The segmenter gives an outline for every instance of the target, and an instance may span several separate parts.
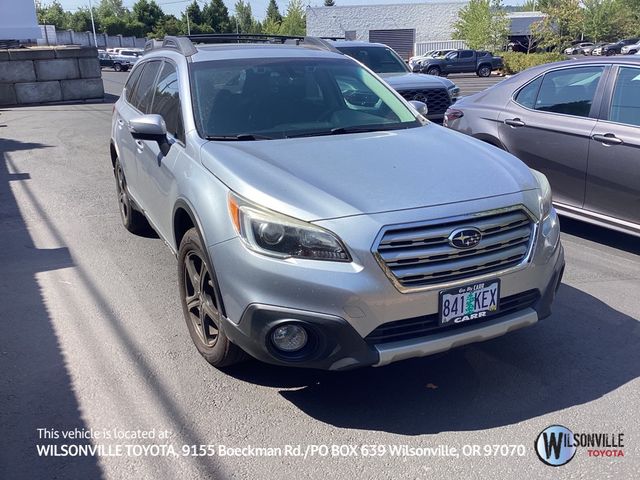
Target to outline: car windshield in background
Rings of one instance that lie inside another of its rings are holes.
[[[199,133],[205,138],[216,140],[251,140],[337,134],[410,128],[422,125],[412,111],[384,84],[356,63],[346,59],[304,59],[294,60],[290,59],[252,59],[199,62],[191,65],[194,112]]]
[[[394,51],[387,47],[379,46],[351,46],[347,47],[337,46],[338,50],[357,60],[378,74],[385,73],[406,73],[408,69],[404,62]]]

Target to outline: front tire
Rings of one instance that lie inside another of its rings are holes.
[[[120,214],[123,225],[129,232],[136,234],[143,234],[149,231],[150,227],[146,219],[143,214],[135,209],[132,202],[127,189],[127,184],[123,169],[119,159],[116,159],[114,166],[114,173],[116,181],[116,189],[118,198]]]
[[[229,340],[224,331],[221,319],[221,308],[222,304],[218,286],[200,237],[196,228],[191,228],[185,234],[180,244],[178,255],[178,273],[180,294],[184,317],[192,340],[200,354],[212,365],[219,368],[226,367],[239,362],[245,357],[244,352]]]
[[[426,74],[436,76],[440,76],[440,69],[437,67],[430,67],[426,72]]]
[[[116,72],[120,72],[123,71],[123,68],[121,64],[117,63],[113,65],[113,67]]]

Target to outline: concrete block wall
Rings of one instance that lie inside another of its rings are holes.
[[[60,47],[58,48],[44,48],[0,50],[0,106],[20,105],[98,99],[105,97],[97,52],[96,48]]]

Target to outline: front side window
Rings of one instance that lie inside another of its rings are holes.
[[[161,62],[159,61],[151,61],[146,63],[133,93],[130,103],[144,114],[149,113],[154,91],[153,87]]]
[[[144,65],[142,65],[137,68],[134,68],[130,75],[125,85],[125,97],[129,103],[133,104],[133,92],[134,94],[136,84],[144,68]]]
[[[473,56],[473,51],[461,51],[459,56],[461,59],[465,59],[472,58]]]
[[[406,65],[397,55],[394,51],[387,47],[371,47],[363,46],[361,47],[337,47],[342,52],[357,60],[372,70],[377,73],[406,73],[407,69]]]
[[[544,76],[535,104],[535,110],[558,113],[588,118],[598,85],[605,67],[595,66],[597,67],[581,67],[552,71]]]
[[[609,121],[631,125],[640,126],[640,68],[628,67],[620,67],[616,80],[608,117]]]
[[[198,130],[203,137],[233,139],[248,135],[257,138],[279,138],[350,133],[355,130],[364,131],[410,128],[422,125],[411,110],[383,83],[355,62],[347,59],[252,59],[203,62],[191,64],[192,98]]]
[[[184,142],[184,129],[180,98],[179,93],[177,72],[175,67],[169,62],[165,62],[158,78],[153,98],[153,102],[150,113],[161,115],[165,121],[168,133],[180,140]]]

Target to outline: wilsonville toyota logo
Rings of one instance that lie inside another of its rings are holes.
[[[624,433],[574,433],[569,429],[561,425],[551,425],[542,431],[537,437],[534,445],[536,453],[540,460],[550,466],[558,467],[566,464],[572,460],[577,451],[578,447],[586,448],[588,457],[610,458],[615,457],[624,457]]]

